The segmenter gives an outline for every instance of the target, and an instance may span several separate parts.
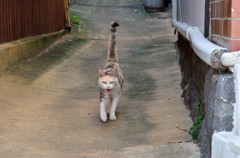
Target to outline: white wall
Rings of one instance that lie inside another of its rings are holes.
[[[201,32],[204,33],[204,29],[205,7],[205,0],[177,0],[178,12],[177,21],[182,21],[180,22],[186,23],[190,26],[195,26],[199,28],[200,28]]]

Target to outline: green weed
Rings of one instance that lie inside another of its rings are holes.
[[[196,106],[198,111],[198,115],[197,119],[192,126],[189,131],[189,134],[192,135],[192,139],[195,140],[199,139],[198,138],[198,134],[199,135],[201,129],[202,121],[204,118],[204,116],[202,112],[201,104],[201,100],[199,97],[196,103]]]
[[[79,24],[80,20],[82,17],[80,15],[76,15],[70,14],[71,24]]]

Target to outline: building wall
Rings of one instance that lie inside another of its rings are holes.
[[[58,31],[64,28],[65,19],[64,14],[64,0],[0,0],[0,43],[8,42],[14,40],[21,38],[49,33]]]
[[[204,32],[205,14],[205,0],[177,0],[178,11],[177,15],[177,20],[187,24],[190,26],[194,26],[199,27],[203,34]]]
[[[210,17],[211,15],[210,22],[210,39],[212,42],[229,49],[229,51],[236,51],[240,50],[240,0],[211,0],[210,3]]]

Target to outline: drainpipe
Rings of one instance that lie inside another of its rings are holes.
[[[236,51],[236,52],[227,53],[222,55],[221,60],[223,64],[224,65],[228,67],[235,67],[233,66],[237,63],[240,63],[240,51]]]
[[[225,64],[224,66],[221,60],[221,56],[226,53],[228,53],[228,49],[221,47],[211,42],[205,38],[199,28],[195,27],[191,27],[186,24],[173,20],[173,25],[177,31],[181,33],[186,39],[188,39],[191,44],[193,49],[195,52],[201,59],[202,60],[213,68],[215,69],[222,70],[226,69]]]
[[[240,114],[239,116],[240,112],[240,65],[239,63],[234,65],[234,70],[235,84],[235,88],[236,104],[234,105],[233,124],[233,128],[232,132],[239,136],[240,136]]]
[[[210,2],[209,1],[211,0],[205,0],[205,11],[204,26],[204,37],[207,38],[208,38],[209,34],[209,26],[210,20],[209,9],[210,5],[209,7]]]

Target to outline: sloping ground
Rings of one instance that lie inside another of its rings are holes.
[[[43,157],[55,158],[66,157],[84,157],[88,158],[95,157],[113,158],[118,157],[148,157],[156,158],[161,157],[165,158],[178,157],[200,157],[197,146],[191,142],[188,142],[191,137],[185,132],[176,128],[176,124],[183,129],[189,129],[192,123],[188,111],[184,106],[180,97],[180,76],[178,64],[178,56],[174,47],[175,38],[168,13],[159,13],[149,14],[142,12],[139,1],[131,2],[124,0],[114,2],[109,0],[98,1],[93,0],[90,2],[77,2],[72,5],[72,12],[81,14],[84,22],[69,35],[64,36],[62,40],[41,55],[20,64],[10,70],[0,78],[0,151],[1,157],[30,157],[38,158]],[[121,25],[118,32],[118,47],[120,63],[125,77],[125,83],[117,114],[118,120],[102,123],[99,118],[99,95],[97,83],[98,75],[98,69],[103,67],[106,59],[109,29],[109,25],[112,20],[118,21]],[[88,32],[83,33],[82,27]],[[81,36],[87,34],[86,38]],[[168,17],[162,19],[158,17]]]

